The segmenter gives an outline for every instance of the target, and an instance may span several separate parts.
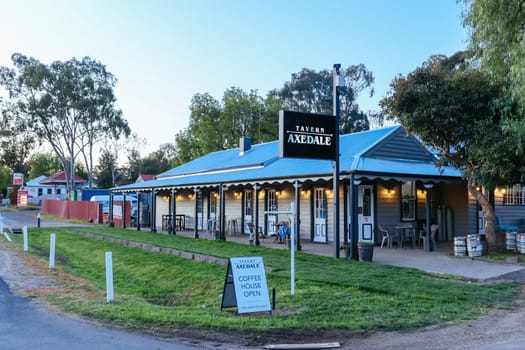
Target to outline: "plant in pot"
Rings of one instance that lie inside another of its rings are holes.
[[[374,245],[375,243],[371,241],[362,241],[358,242],[358,253],[359,261],[363,261],[372,262],[373,253]]]

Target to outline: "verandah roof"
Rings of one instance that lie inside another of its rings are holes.
[[[333,176],[332,161],[278,157],[278,141],[253,145],[250,150],[241,155],[238,148],[222,151],[214,152],[160,174],[154,180],[122,186],[112,189],[122,191],[146,191],[154,189],[168,189],[190,187],[213,187],[221,184],[263,184],[299,181],[306,181],[331,180]],[[362,177],[389,179],[424,178],[431,178],[435,181],[453,178],[457,180],[461,178],[461,174],[457,169],[450,167],[436,167],[432,160],[423,161],[421,156],[414,160],[408,159],[401,149],[398,156],[394,151],[389,157],[377,158],[372,151],[378,147],[388,138],[404,132],[403,127],[396,126],[340,136],[340,176],[345,177],[352,173]],[[409,140],[414,143],[414,138]],[[386,149],[391,145],[385,145]]]

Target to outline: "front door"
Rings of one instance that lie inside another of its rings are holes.
[[[484,231],[485,225],[485,217],[483,211],[481,210],[481,206],[479,206],[478,217],[478,233],[482,235],[486,234],[485,233],[485,229]]]
[[[252,229],[253,223],[253,191],[251,190],[245,190],[244,195],[244,211],[245,209],[244,216],[244,234],[251,234],[253,227]]]
[[[278,210],[276,191],[275,189],[268,189],[267,192],[267,210],[270,212],[267,216],[267,234],[275,234],[278,230],[277,221],[278,215],[274,213],[270,213]]]
[[[362,185],[358,187],[358,204],[357,208],[358,212],[358,233],[360,242],[374,242],[374,205],[373,186],[369,185]]]
[[[203,196],[202,191],[199,191],[198,190],[196,199],[197,203],[197,229],[202,231],[204,229],[203,224]]]
[[[314,242],[318,242],[327,243],[327,208],[326,193],[324,188],[316,188],[314,191]]]

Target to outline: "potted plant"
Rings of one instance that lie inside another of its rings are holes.
[[[358,253],[359,261],[363,261],[372,262],[374,245],[375,243],[371,241],[360,241],[362,242],[358,242]]]

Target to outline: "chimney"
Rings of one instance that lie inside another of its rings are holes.
[[[240,153],[241,157],[245,152],[251,149],[251,140],[249,137],[245,136],[244,136],[240,138]]]

